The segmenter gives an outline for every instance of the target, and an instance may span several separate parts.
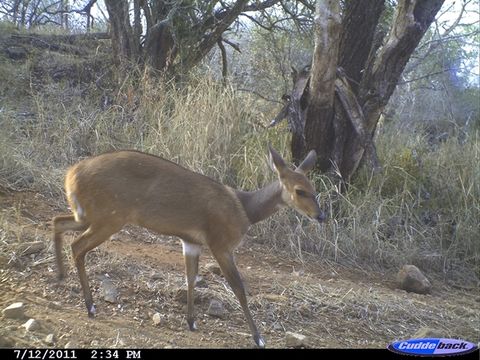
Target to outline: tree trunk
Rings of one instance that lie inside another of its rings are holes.
[[[349,81],[353,91],[356,95],[362,77],[362,73],[365,67],[370,51],[369,44],[373,44],[372,43],[378,23],[384,7],[385,0],[348,0],[345,6],[342,24],[342,30],[340,42],[339,65],[344,71],[346,76]]]
[[[316,7],[315,47],[305,124],[306,151],[310,149],[316,149],[319,155],[318,168],[322,171],[332,170],[332,166],[339,171],[344,180],[348,181],[357,169],[362,159],[366,158],[374,170],[380,168],[373,142],[373,136],[379,117],[391,96],[406,64],[445,0],[399,0],[386,43],[377,51],[381,37],[375,34],[383,6],[383,1],[378,0],[370,1],[347,1],[344,13],[341,48],[338,52],[338,2],[319,0]],[[339,68],[335,87],[335,72]]]
[[[370,58],[371,64],[366,64],[366,70],[362,78],[357,96],[363,110],[365,126],[368,135],[372,140],[379,119],[392,94],[408,61],[425,33],[443,4],[444,0],[403,0],[398,3],[394,16],[393,23],[385,44],[379,51],[378,56]],[[344,178],[349,179],[357,169],[362,158],[354,157],[366,147],[360,136],[354,136],[346,144],[343,169]]]
[[[125,0],[105,0],[105,4],[110,17],[112,43],[114,58],[117,59],[118,65],[128,68],[131,64],[137,62],[139,57],[139,54],[131,25],[129,19],[129,3]]]
[[[337,0],[318,0],[316,6],[316,13],[314,21],[314,30],[316,35],[309,89],[308,105],[306,113],[305,132],[306,147],[303,151],[315,149],[318,155],[318,166],[321,171],[327,171],[331,166],[331,157],[334,141],[334,104],[335,84],[341,28],[340,6]],[[295,154],[294,158],[301,158],[304,154]]]

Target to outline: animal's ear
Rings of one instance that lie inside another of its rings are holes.
[[[270,144],[268,145],[269,153],[269,163],[272,170],[277,172],[280,175],[287,167],[286,163],[285,162],[281,156],[276,150],[272,148]]]
[[[300,165],[295,170],[304,173],[306,173],[311,170],[312,170],[315,165],[317,159],[317,155],[315,150],[311,150]]]

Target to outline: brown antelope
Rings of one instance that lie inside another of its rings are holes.
[[[186,271],[187,293],[187,320],[190,330],[196,330],[194,318],[194,296],[193,292],[198,271],[199,256],[203,246],[208,246],[240,303],[257,346],[264,347],[265,343],[259,333],[249,310],[242,280],[236,266],[233,253],[250,226],[268,217],[286,204],[313,219],[321,222],[326,219],[317,202],[314,188],[305,175],[315,164],[317,154],[312,150],[295,170],[290,169],[279,154],[269,147],[271,167],[278,173],[278,180],[257,191],[249,192],[235,190],[198,173],[193,172],[165,159],[136,151],[121,151],[104,154],[81,161],[68,170],[65,181],[66,195],[73,214],[53,217],[54,240],[59,279],[64,278],[65,272],[62,260],[62,233],[69,231],[79,231],[83,232],[71,245],[89,317],[94,317],[95,309],[85,269],[85,254],[98,246],[127,224],[136,224],[161,234],[177,236],[182,240]]]

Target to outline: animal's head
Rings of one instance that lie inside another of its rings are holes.
[[[271,166],[278,175],[282,188],[282,198],[285,203],[296,210],[312,219],[322,222],[326,219],[326,215],[320,208],[317,201],[314,187],[306,175],[314,166],[316,161],[317,156],[314,150],[310,151],[300,165],[294,170],[289,168],[279,153],[269,145],[270,161]]]

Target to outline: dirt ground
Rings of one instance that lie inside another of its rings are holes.
[[[200,260],[200,274],[204,280],[196,290],[197,331],[191,333],[186,325],[184,271],[181,245],[178,239],[161,237],[138,228],[127,228],[87,256],[87,269],[97,309],[96,319],[87,318],[79,281],[71,257],[69,245],[74,234],[65,236],[64,259],[69,274],[61,284],[57,282],[49,222],[52,216],[65,212],[50,204],[41,194],[8,191],[0,190],[0,309],[16,302],[24,302],[26,317],[19,319],[0,318],[0,347],[29,347],[184,348],[249,348],[254,346],[240,306],[223,277],[212,272],[207,264],[215,262],[206,249]],[[309,259],[303,263],[255,242],[251,237],[237,250],[237,262],[248,289],[250,308],[269,349],[286,347],[286,331],[306,335],[305,348],[383,348],[394,340],[410,338],[421,328],[428,327],[445,337],[458,338],[478,343],[480,339],[480,295],[478,286],[459,286],[432,277],[433,290],[430,295],[411,294],[395,288],[395,271],[383,274],[348,268],[320,259]],[[107,278],[118,292],[118,300],[113,303],[104,299],[101,283]],[[211,298],[222,302],[226,311],[221,318],[206,314]],[[28,332],[23,325],[30,317],[36,319],[41,326]],[[41,241],[39,249],[29,251],[22,244]],[[152,319],[156,312],[159,319],[157,326]],[[46,340],[47,334],[53,334],[53,341]]]

